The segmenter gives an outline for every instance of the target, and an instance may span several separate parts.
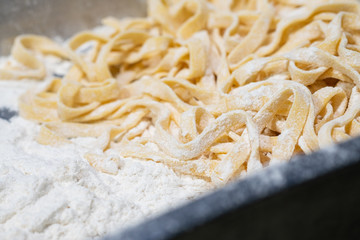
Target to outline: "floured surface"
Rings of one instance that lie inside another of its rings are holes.
[[[0,186],[0,239],[80,239],[95,238],[143,220],[147,217],[176,206],[193,198],[210,189],[210,185],[204,180],[178,175],[164,165],[150,161],[139,161],[132,159],[121,159],[118,174],[114,176],[96,171],[82,156],[87,149],[78,146],[92,141],[90,138],[76,139],[77,145],[68,145],[57,148],[38,144],[34,139],[39,129],[36,124],[18,117],[13,117],[10,122],[0,120]],[[26,81],[13,82],[1,81],[0,86],[0,107],[16,108],[18,96],[28,88],[34,86],[36,82]]]

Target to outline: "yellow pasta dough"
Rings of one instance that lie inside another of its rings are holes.
[[[53,55],[71,62],[72,66],[63,78],[55,78],[40,90],[29,92],[22,96],[19,103],[21,116],[43,125],[37,139],[39,143],[52,145],[69,144],[72,137],[97,137],[96,147],[104,153],[90,152],[84,156],[94,168],[107,172],[101,167],[109,149],[120,157],[130,157],[164,163],[177,172],[204,178],[215,183],[222,184],[243,174],[252,172],[274,163],[286,161],[295,154],[309,153],[319,148],[360,134],[360,4],[354,0],[227,0],[149,0],[147,18],[128,18],[120,20],[110,17],[104,19],[102,23],[113,31],[101,34],[91,31],[80,32],[67,41],[66,46],[61,46],[46,37],[31,35],[22,35],[16,38],[11,55],[20,65],[6,65],[0,71],[0,79],[20,79],[27,78],[41,80],[45,79],[46,67],[37,55]],[[93,49],[83,54],[76,50],[90,41]]]

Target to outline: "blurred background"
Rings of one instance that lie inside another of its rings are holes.
[[[121,17],[128,16],[146,16],[146,0],[79,0],[0,0],[0,55],[8,55],[10,51],[13,39],[20,34],[28,33],[45,35],[49,37],[55,37],[59,36],[64,39],[69,37],[78,31],[84,30],[95,27],[100,24],[101,19],[107,16]]]

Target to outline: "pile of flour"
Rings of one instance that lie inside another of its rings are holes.
[[[188,176],[179,176],[166,166],[156,162],[131,159],[121,159],[119,170],[115,176],[99,172],[92,168],[82,156],[87,150],[78,144],[59,147],[53,147],[41,145],[34,140],[39,129],[39,125],[17,116],[8,121],[0,119],[0,239],[82,239],[97,238],[121,229],[167,210],[198,196],[212,188],[208,182]],[[6,107],[17,111],[17,99],[25,90],[39,84],[32,81],[0,81],[0,108]],[[54,59],[49,63],[65,69],[69,66],[65,64],[59,64]],[[76,141],[85,145],[89,139],[76,139]],[[56,68],[48,67],[54,71],[48,74],[53,74]]]

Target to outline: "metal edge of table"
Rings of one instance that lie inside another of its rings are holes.
[[[343,143],[331,146],[308,155],[295,156],[290,162],[270,167],[248,177],[225,186],[188,204],[180,207],[128,229],[123,232],[107,236],[104,240],[176,239],[299,239],[322,239],[326,237],[332,239],[359,239],[360,233],[360,214],[360,138],[355,138]]]

